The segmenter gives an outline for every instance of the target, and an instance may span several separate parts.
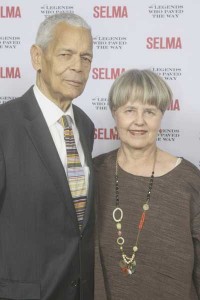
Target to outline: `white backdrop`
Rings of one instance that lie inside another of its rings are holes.
[[[114,79],[123,71],[130,68],[150,68],[165,78],[172,89],[174,94],[173,105],[165,114],[158,138],[158,146],[178,156],[182,156],[193,162],[196,166],[200,167],[200,101],[199,97],[200,43],[199,33],[200,23],[200,0],[158,0],[154,1],[146,0],[117,0],[113,1],[109,0],[37,0],[33,1],[17,0],[0,0],[0,104],[12,100],[16,97],[21,96],[35,81],[35,74],[30,61],[29,49],[34,42],[39,23],[48,15],[59,12],[69,11],[79,14],[86,19],[93,29],[94,45],[94,58],[90,77],[84,93],[78,98],[74,102],[88,114],[95,124],[96,130],[95,137],[94,156],[101,153],[106,152],[117,147],[119,143],[114,130],[114,123],[107,105],[107,97],[109,89]]]

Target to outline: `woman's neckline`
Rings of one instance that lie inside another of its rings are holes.
[[[161,175],[159,175],[157,176],[155,172],[154,177],[155,178],[161,178],[165,176],[167,176],[172,173],[176,171],[182,164],[184,160],[182,157],[177,157],[177,162],[180,158],[181,159],[180,163],[174,165],[174,168],[171,169],[165,173]],[[139,175],[134,174],[127,171],[122,168],[119,164],[118,162],[118,167],[120,171],[122,171],[127,174],[131,176],[134,176],[140,178],[149,178],[151,177],[151,173],[149,176]],[[117,156],[117,151],[115,154],[115,160]]]

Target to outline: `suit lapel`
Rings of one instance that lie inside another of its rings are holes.
[[[29,94],[26,103],[24,111],[25,111],[25,127],[28,134],[33,144],[46,168],[54,183],[61,198],[64,202],[71,216],[77,230],[78,230],[78,224],[75,209],[73,203],[69,186],[67,180],[66,176],[65,171],[61,162],[55,146],[53,141],[48,127],[41,111],[38,105],[33,92],[29,90]]]

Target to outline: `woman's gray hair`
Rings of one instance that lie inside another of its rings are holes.
[[[54,30],[57,24],[61,22],[64,22],[71,25],[79,27],[82,27],[90,31],[91,34],[91,28],[85,20],[81,17],[75,14],[71,13],[59,13],[50,16],[45,19],[40,25],[36,36],[36,39],[35,43],[43,49],[47,48],[47,47],[49,43],[52,39]]]
[[[120,75],[114,82],[111,87],[108,98],[109,106],[112,112],[124,105],[129,101],[134,102],[138,101],[144,104],[154,105],[164,113],[169,106],[172,100],[172,92],[165,80],[151,70],[146,70],[130,69]]]

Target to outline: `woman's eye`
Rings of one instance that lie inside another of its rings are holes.
[[[145,113],[149,115],[154,115],[156,113],[154,111],[150,110],[146,110],[146,112]]]

